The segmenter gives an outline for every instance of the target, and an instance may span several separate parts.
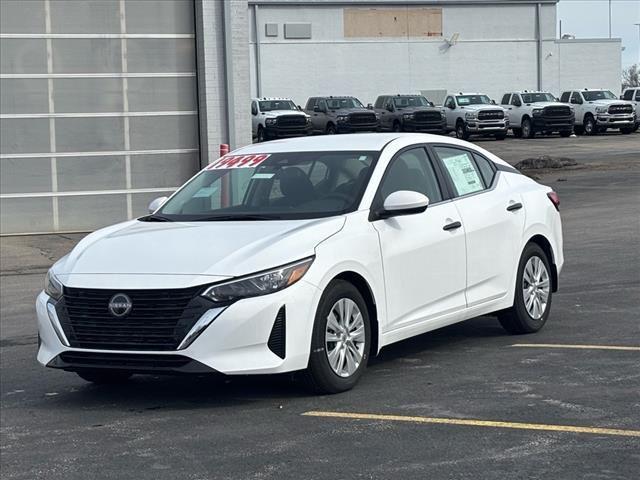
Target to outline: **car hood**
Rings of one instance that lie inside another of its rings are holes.
[[[501,106],[497,105],[488,105],[484,104],[482,105],[466,105],[462,107],[461,108],[467,111],[472,111],[491,110],[504,110]]]
[[[442,112],[442,108],[434,107],[427,107],[421,106],[423,107],[408,107],[398,108],[398,112],[402,114],[406,113],[427,112],[438,112],[438,113]]]
[[[297,110],[270,110],[272,111],[264,112],[265,117],[270,118],[275,118],[280,116],[289,115],[298,115],[306,117],[308,117],[309,116],[305,113]]]
[[[541,108],[553,106],[557,106],[570,107],[570,105],[566,103],[558,102],[531,102],[533,103],[528,103],[524,105],[529,105],[535,107]]]
[[[341,229],[345,221],[344,216],[310,220],[185,222],[152,222],[130,221],[97,231],[84,238],[70,253],[55,265],[55,274],[61,276],[109,274],[122,275],[185,275],[210,276],[218,278],[234,277],[272,268],[313,255],[318,244]]]
[[[633,107],[633,102],[632,102],[625,100],[621,100],[609,99],[611,100],[604,99],[600,99],[602,100],[589,101],[585,103],[596,105],[599,106],[609,106],[614,104],[623,105],[632,105]]]
[[[354,113],[371,113],[375,114],[376,113],[371,110],[366,108],[343,108],[345,109],[331,110],[329,111],[337,115],[342,115]]]

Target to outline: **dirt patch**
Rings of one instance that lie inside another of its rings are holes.
[[[564,157],[553,157],[546,155],[533,158],[527,158],[519,162],[515,166],[515,168],[521,171],[530,170],[544,170],[576,167],[580,168],[578,162],[570,158]]]

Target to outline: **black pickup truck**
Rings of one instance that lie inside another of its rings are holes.
[[[362,132],[375,132],[379,130],[379,116],[374,112],[366,108],[357,98],[344,96],[345,97],[330,96],[328,97],[312,97],[308,99],[304,111],[310,116],[311,120],[313,133],[328,134]]]
[[[403,131],[446,134],[446,119],[442,109],[436,107],[423,96],[417,95],[383,95],[378,97],[373,107],[373,111],[377,113],[380,117],[380,124],[381,130],[398,132]]]

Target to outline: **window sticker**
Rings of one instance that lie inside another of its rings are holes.
[[[480,178],[470,158],[467,154],[461,154],[442,159],[446,167],[451,176],[453,182],[459,195],[464,195],[482,190],[484,187]]]
[[[205,167],[205,170],[234,169],[237,168],[255,168],[271,156],[268,154],[252,154],[250,155],[226,155],[222,157]]]

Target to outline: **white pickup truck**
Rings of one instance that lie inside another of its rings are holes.
[[[495,105],[487,95],[479,93],[461,93],[447,96],[444,103],[448,132],[455,131],[457,138],[466,140],[472,135],[493,136],[498,140],[502,140],[506,137],[509,126],[509,120],[505,110],[500,106]]]
[[[526,91],[505,93],[502,98],[501,104],[508,112],[510,126],[515,137],[533,138],[538,131],[547,134],[557,132],[563,137],[568,137],[573,133],[574,123],[574,109],[567,103],[559,103],[551,93],[545,92],[532,92]]]
[[[621,100],[625,100],[634,103],[636,115],[636,121],[634,131],[638,130],[640,126],[640,87],[632,87],[624,90],[623,94],[620,97]]]
[[[311,121],[309,115],[301,111],[292,100],[285,98],[264,97],[266,98],[255,98],[251,100],[252,130],[253,138],[260,142],[271,139],[278,138],[304,136],[310,134],[311,130]]]
[[[570,90],[562,93],[561,102],[570,103],[575,111],[575,119],[574,132],[579,135],[583,134],[592,135],[611,129],[619,129],[621,133],[628,134],[634,131],[636,120],[636,113],[634,104],[628,101],[620,100],[609,90],[597,89],[584,89],[582,90]]]

